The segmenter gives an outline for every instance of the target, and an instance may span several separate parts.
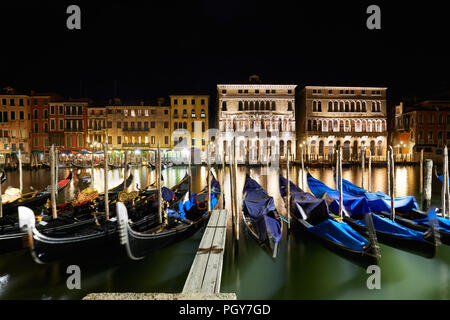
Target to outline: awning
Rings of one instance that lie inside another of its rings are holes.
[[[72,154],[76,154],[79,152],[75,151],[68,150],[64,150],[59,153],[63,154],[67,154],[66,155]]]

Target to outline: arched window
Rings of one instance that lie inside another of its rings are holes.
[[[359,101],[357,101],[356,106],[356,112],[361,112],[361,102]]]
[[[328,104],[328,112],[332,112],[333,105],[331,101],[329,101]]]
[[[178,123],[176,122],[174,122],[174,130],[177,130],[178,128]]]
[[[375,141],[372,140],[370,143],[370,150],[372,155],[375,155]]]
[[[292,102],[289,101],[288,104],[288,111],[292,111]]]
[[[276,110],[276,106],[275,101],[272,101],[272,111],[275,111]]]
[[[243,110],[243,105],[242,101],[239,101],[238,106],[238,110],[241,111]]]
[[[375,102],[372,102],[372,110],[370,111],[375,112],[376,108],[376,106]]]
[[[377,112],[380,112],[381,110],[381,102],[377,102]]]
[[[317,108],[317,102],[315,101],[313,101],[312,111],[315,112],[316,112]]]
[[[227,111],[227,105],[226,101],[223,101],[222,104],[222,111]]]
[[[255,110],[258,111],[259,111],[259,103],[257,100],[255,103]]]
[[[252,100],[250,103],[250,111],[253,111],[254,109],[254,103]]]
[[[334,112],[338,112],[338,103],[336,100],[334,103]]]
[[[313,131],[317,131],[317,121],[315,120],[313,120]]]
[[[319,156],[323,156],[324,154],[324,144],[323,140],[320,140],[319,143],[319,150],[318,150],[319,152]]]
[[[311,120],[308,120],[308,125],[307,130],[310,131],[312,130],[311,125]]]
[[[265,104],[266,108],[266,111],[270,111],[270,102],[268,101],[267,100]]]
[[[382,154],[382,149],[383,149],[382,145],[382,141],[378,141],[377,146],[377,156],[381,156]]]
[[[244,110],[247,111],[248,109],[248,101],[245,101],[244,104]]]
[[[340,105],[340,112],[344,112],[344,104],[341,100]],[[348,109],[347,107],[347,103],[346,102],[345,108]]]
[[[187,129],[187,122],[184,122],[183,125],[183,129]]]
[[[352,101],[351,101],[350,105],[351,103],[351,109],[353,113],[355,110],[355,103],[356,102]]]
[[[362,103],[362,112],[366,112],[366,103],[364,100]]]
[[[318,103],[318,112],[321,112],[322,110],[322,104],[320,100]]]
[[[315,154],[316,152],[316,141],[311,141],[311,154]]]

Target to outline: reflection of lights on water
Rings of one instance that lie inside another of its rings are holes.
[[[396,188],[395,190],[396,196],[406,196],[407,194],[408,179],[407,178],[407,171],[406,167],[399,167],[395,169],[396,174],[395,177],[396,181],[395,182]]]

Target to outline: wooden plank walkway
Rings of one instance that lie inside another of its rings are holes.
[[[204,233],[182,292],[183,294],[192,293],[219,293],[221,280],[225,243],[227,228],[228,214],[228,210],[213,210],[207,226]]]

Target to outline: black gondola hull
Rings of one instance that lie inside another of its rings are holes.
[[[349,260],[356,264],[361,266],[365,268],[371,265],[378,265],[379,259],[377,255],[371,250],[361,252],[359,251],[353,250],[338,243],[334,242],[327,238],[318,235],[309,231],[307,227],[301,220],[294,216],[291,220],[292,227],[293,233],[301,234],[321,243],[325,247],[329,250],[344,258]]]
[[[424,241],[420,241],[413,239],[409,239],[391,234],[375,230],[378,241],[384,244],[403,250],[416,254],[420,255],[427,258],[432,258],[436,255],[437,249],[436,242],[425,239]],[[344,221],[348,223],[353,229],[362,234],[368,236],[368,232],[366,227],[361,225],[350,218],[345,216]]]

